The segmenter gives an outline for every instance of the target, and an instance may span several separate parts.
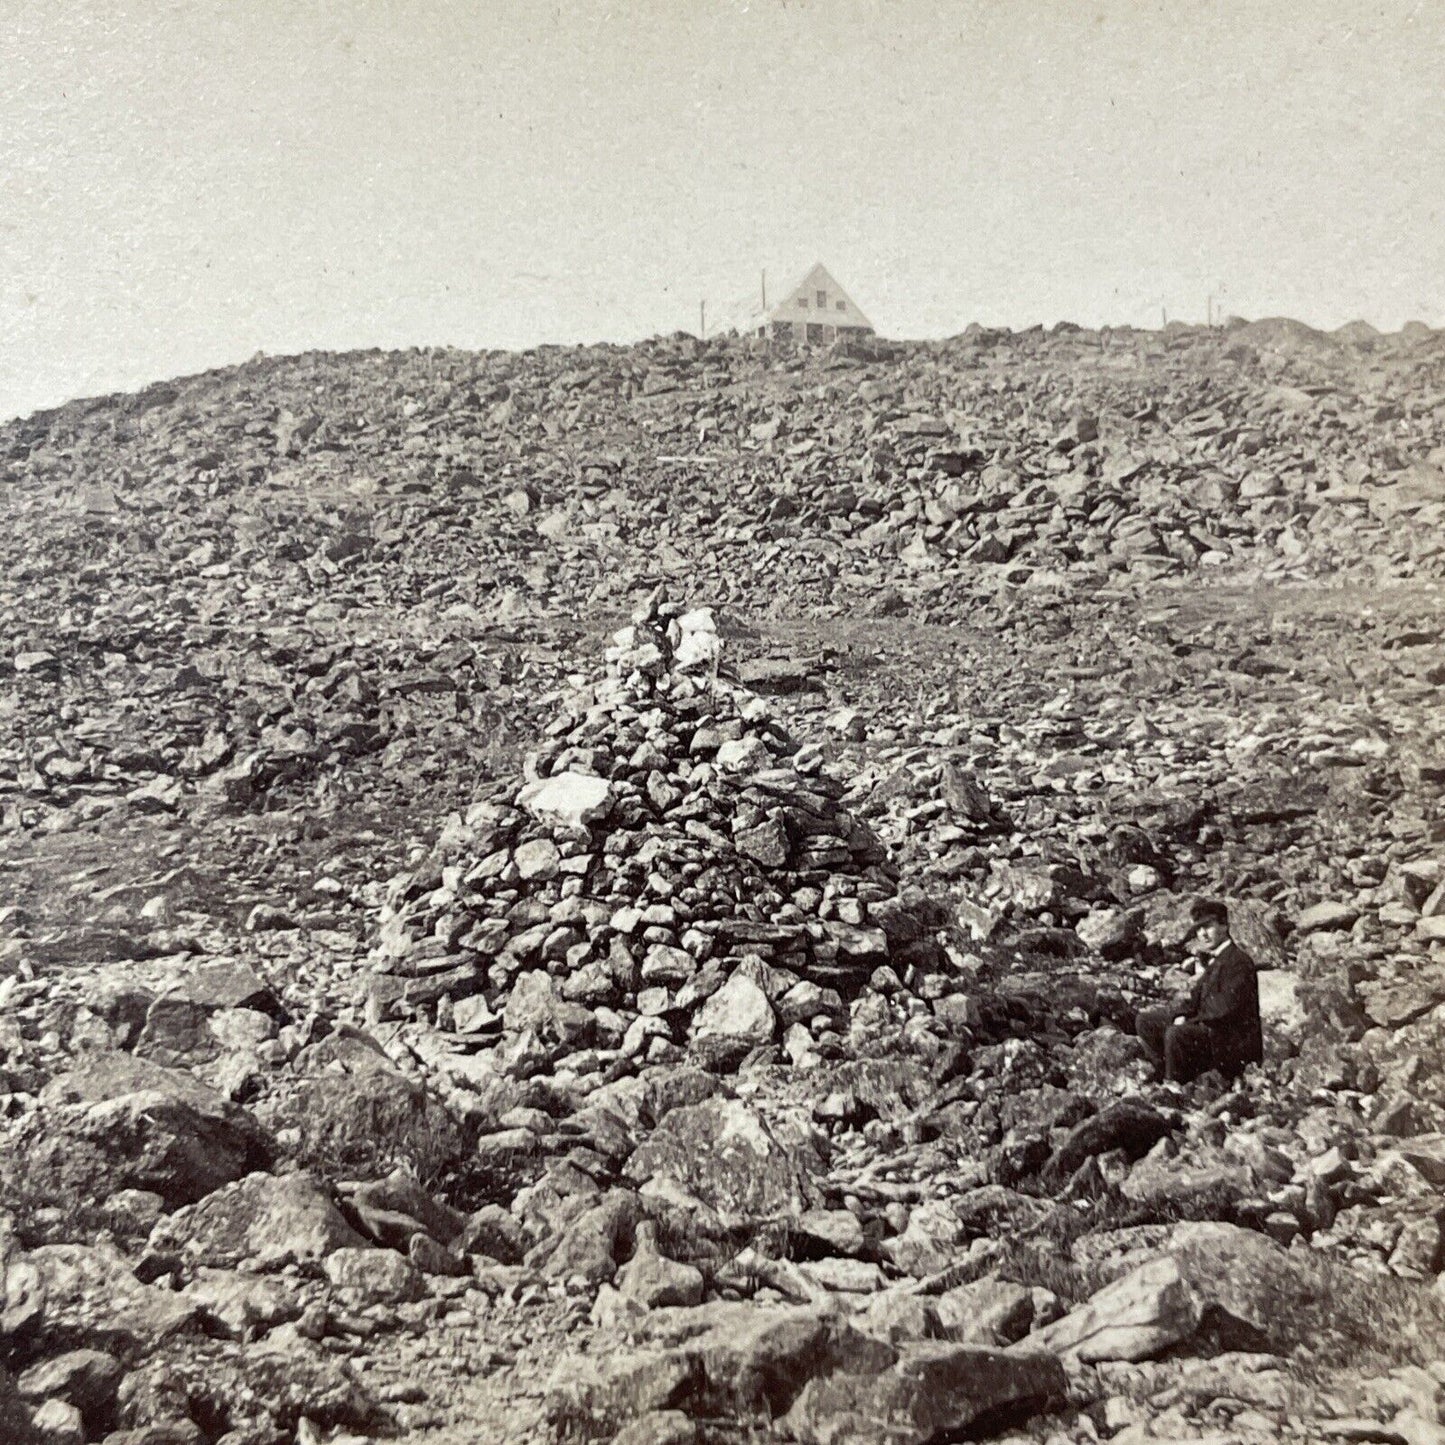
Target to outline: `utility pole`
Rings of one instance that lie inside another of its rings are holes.
[[[1168,324],[1167,309],[1163,307],[1161,307],[1162,326],[1166,329]]]
[[[704,298],[699,304],[699,339],[705,339],[706,331],[705,313],[706,303]]]
[[[765,267],[761,273],[761,308],[765,313],[767,309],[766,274]]]
[[[1213,303],[1214,297],[1212,292],[1207,296],[1207,325],[1211,330],[1213,326]]]

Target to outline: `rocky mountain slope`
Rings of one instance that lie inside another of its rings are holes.
[[[1442,1439],[1445,918],[1442,578],[1445,561],[1445,341],[1262,322],[1218,331],[997,333],[796,358],[680,338],[633,347],[268,358],[126,396],[74,403],[0,431],[0,1439],[155,1445],[382,1439],[454,1441],[1433,1440]],[[1261,971],[1267,1062],[1234,1085],[1152,1083],[1131,1020],[1183,984],[1195,927],[1215,899]]]

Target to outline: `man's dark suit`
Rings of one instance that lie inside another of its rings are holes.
[[[1186,1083],[1213,1068],[1230,1078],[1239,1074],[1249,1064],[1263,1061],[1263,1045],[1256,970],[1252,959],[1230,940],[1218,949],[1187,998],[1169,1007],[1140,1011],[1135,1030],[1167,1080]],[[1173,1023],[1182,1013],[1185,1022]]]

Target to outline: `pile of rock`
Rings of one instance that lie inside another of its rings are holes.
[[[507,1030],[508,1072],[532,1074],[566,1053],[570,1070],[584,1074],[626,1060],[669,1063],[686,1051],[713,1068],[733,1068],[751,1051],[780,1042],[795,1064],[837,1046],[849,1003],[881,967],[903,977],[939,970],[938,907],[902,886],[873,831],[840,805],[844,787],[824,770],[819,749],[799,746],[771,716],[764,701],[718,676],[719,641],[714,617],[653,596],[612,641],[605,680],[580,692],[527,761],[527,780],[478,803],[448,827],[425,864],[393,879],[367,998],[374,1018],[424,1009],[462,1035]]]
[[[870,357],[779,358],[731,343],[273,359],[0,428],[3,527],[0,825],[0,1440],[214,1445],[420,1429],[442,1409],[467,1439],[565,1438],[687,1440],[781,1428],[796,1440],[929,1440],[992,1429],[1005,1413],[1061,1412],[1054,1438],[1435,1439],[1444,1377],[1445,897],[1439,830],[1445,625],[1429,587],[1344,592],[1174,581],[1441,576],[1442,338],[1328,339],[1270,324],[1224,332],[970,334]],[[1267,1064],[1231,1090],[1155,1091],[1130,1018],[1189,982],[1181,966],[1203,897],[1227,899],[1234,938],[1261,963]],[[612,648],[603,682],[560,705],[607,627],[662,577],[678,578],[757,628],[724,669],[712,618],[652,599]],[[1378,1344],[1393,1372],[1377,1388],[1316,1387],[1326,1363]],[[965,938],[901,874],[949,895]],[[523,772],[513,739],[543,738]]]

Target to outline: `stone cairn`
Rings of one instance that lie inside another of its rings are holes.
[[[903,888],[876,835],[842,806],[843,786],[825,771],[819,749],[797,745],[759,697],[718,677],[720,640],[712,611],[687,609],[654,595],[613,639],[603,680],[578,692],[525,761],[525,780],[497,787],[448,824],[428,860],[392,880],[366,1003],[372,1019],[427,1013],[460,1036],[505,1033],[500,1064],[519,1077],[565,1063],[575,1073],[676,1061],[685,1053],[714,1070],[736,1068],[751,1052],[778,1044],[795,1065],[829,1056],[840,1044],[850,1003],[882,966],[900,973],[939,966],[938,917],[921,894]]]

